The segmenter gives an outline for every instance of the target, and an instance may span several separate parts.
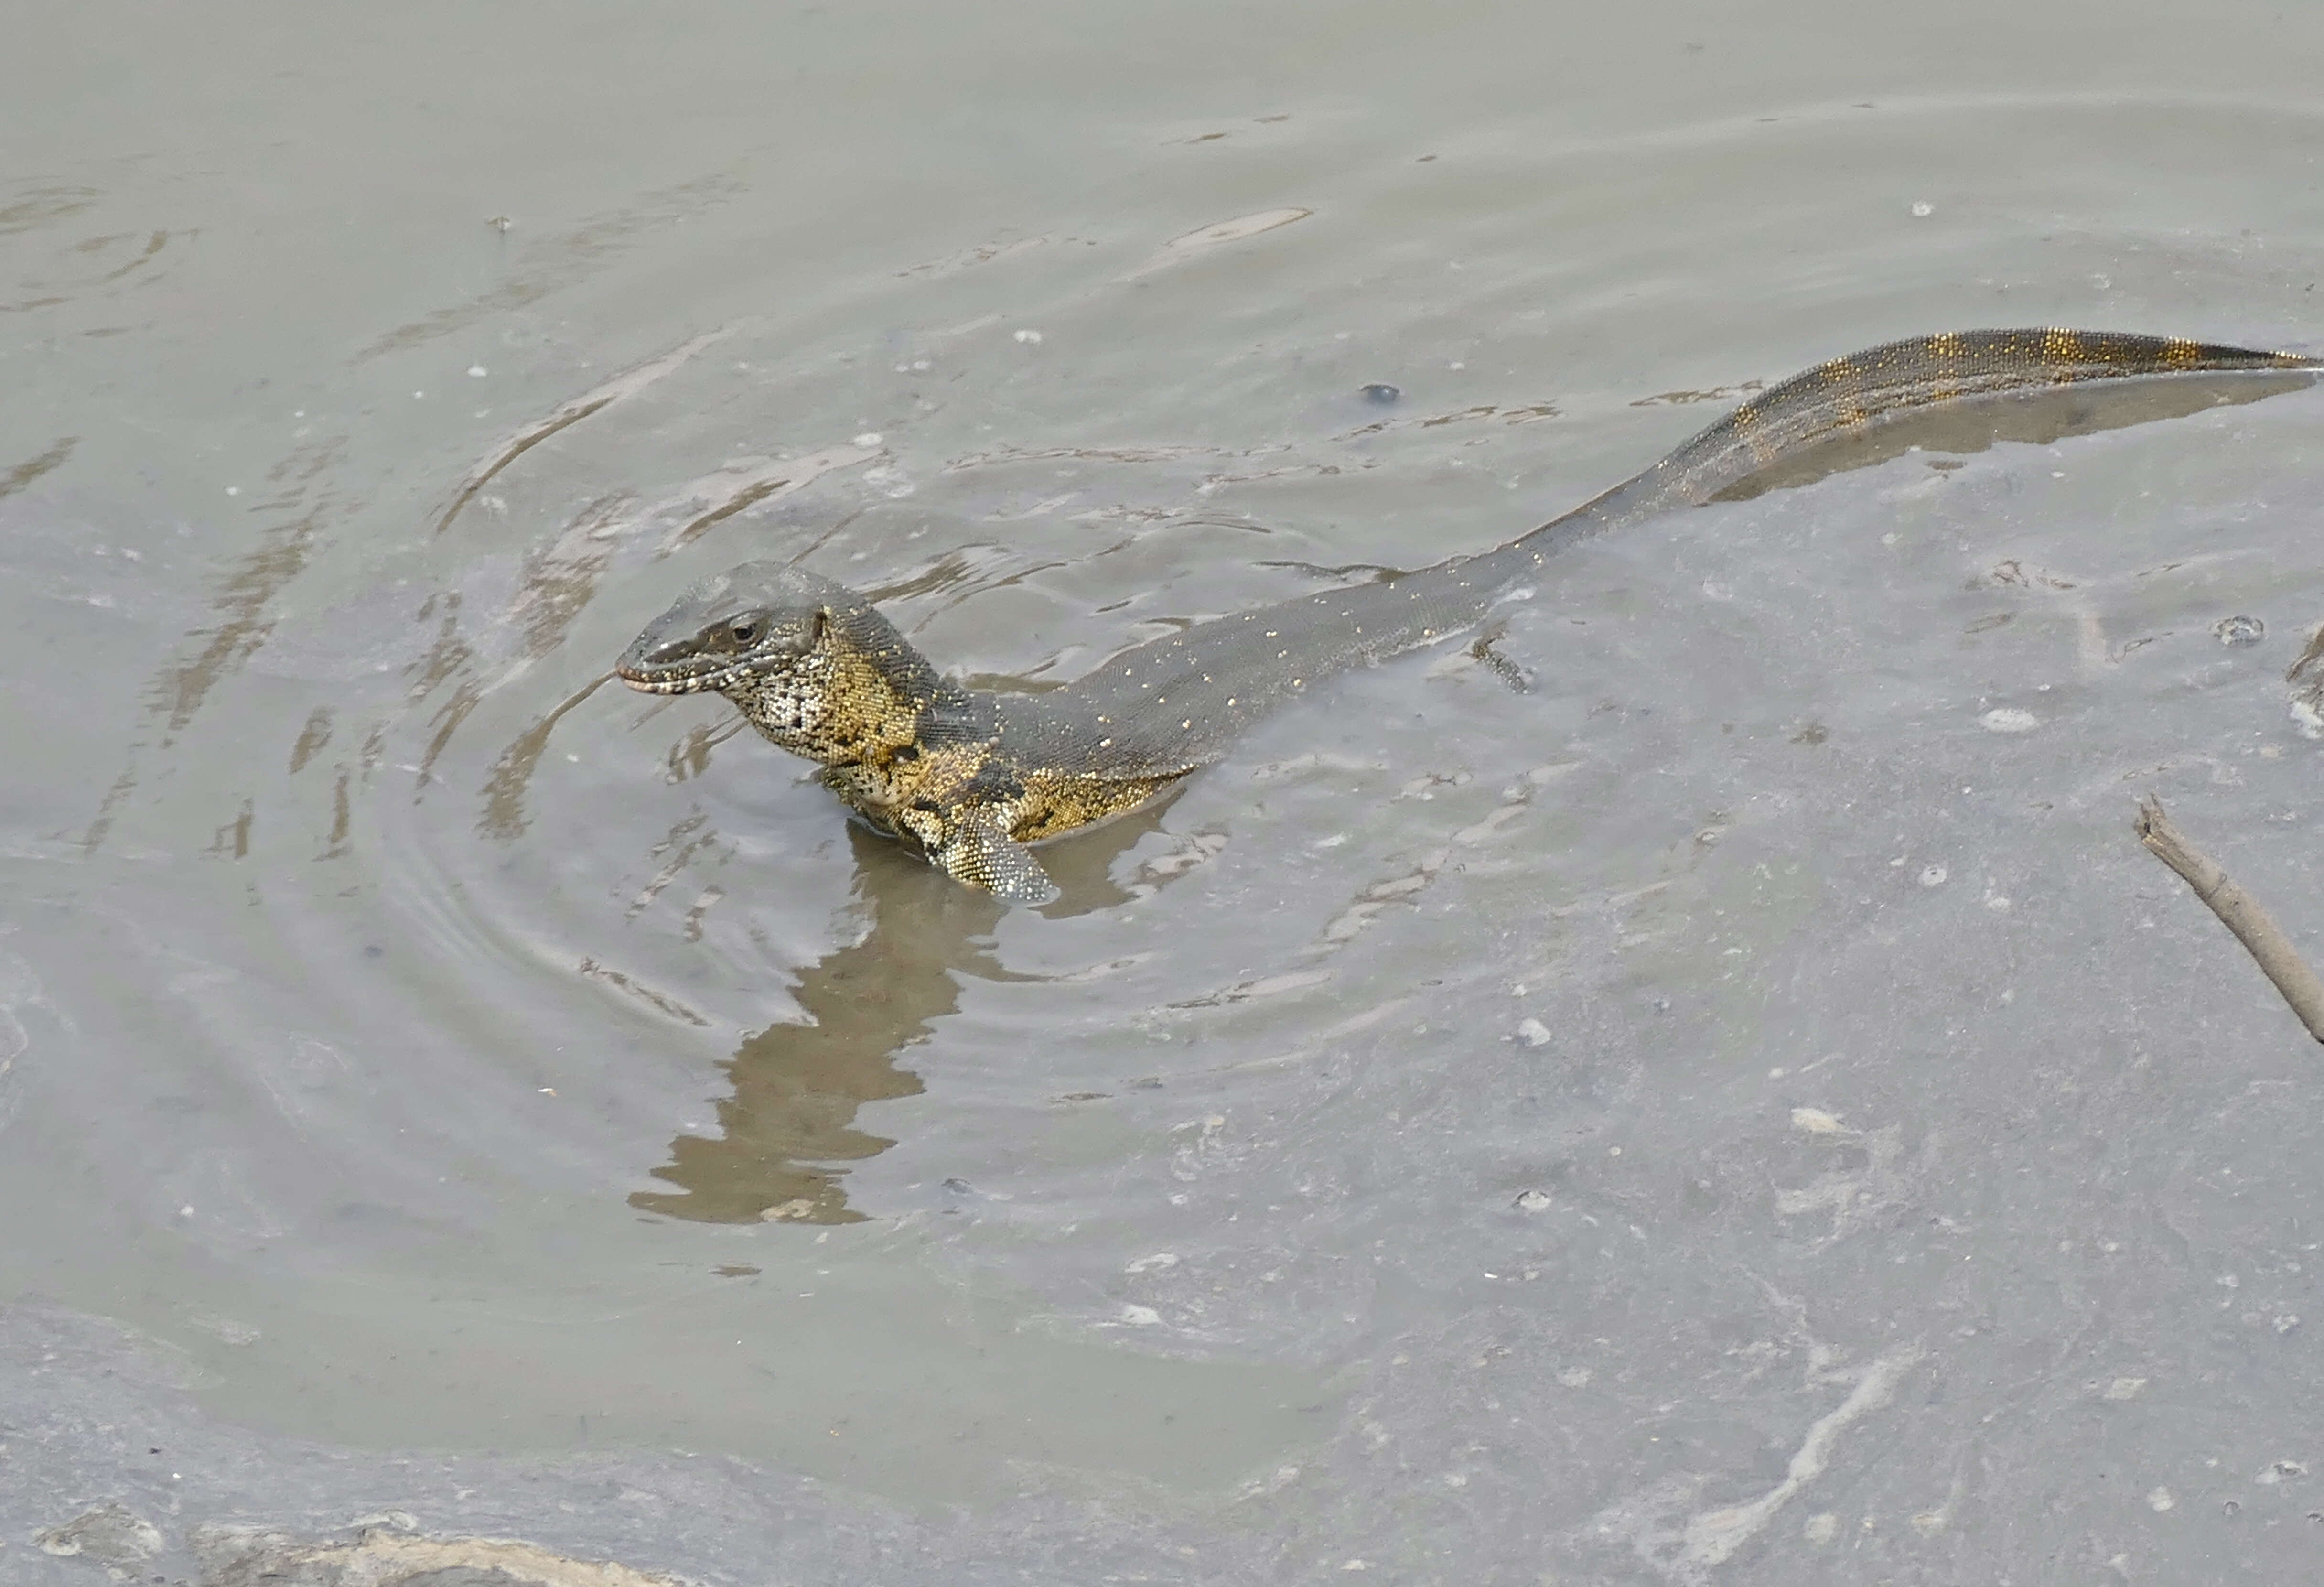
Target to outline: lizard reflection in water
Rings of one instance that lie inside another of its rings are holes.
[[[894,1142],[855,1125],[862,1105],[917,1095],[924,1089],[918,1075],[898,1062],[959,1007],[964,982],[1030,979],[1002,968],[991,956],[991,935],[1006,906],[991,894],[963,889],[861,827],[853,827],[862,934],[798,970],[793,995],[810,1023],[779,1023],[747,1035],[725,1066],[733,1094],[716,1103],[716,1133],[687,1133],[671,1141],[669,1162],[650,1171],[666,1186],[633,1193],[628,1202],[641,1211],[696,1222],[833,1224],[862,1220],[848,1202],[848,1165],[875,1157]],[[1097,835],[1102,840],[1062,857],[1058,868],[1071,907],[1099,909],[1128,898],[1107,877],[1110,862],[1155,827],[1150,808]]]
[[[659,694],[718,691],[773,743],[821,763],[821,781],[877,830],[914,843],[953,878],[1017,901],[1047,901],[1055,889],[1027,845],[1137,807],[1195,770],[1218,759],[1245,727],[1330,674],[1435,643],[1477,625],[1498,598],[1535,576],[1553,553],[1611,529],[1712,500],[1821,445],[1957,399],[2160,377],[2317,369],[2324,363],[2301,355],[2129,334],[2022,328],[1949,333],[1899,341],[1826,363],[1751,399],[1633,478],[1504,546],[1372,583],[1336,588],[1201,623],[1121,652],[1062,690],[1027,697],[975,691],[946,679],[860,594],[790,565],[754,561],[696,585],[629,646],[615,669],[632,687]]]
[[[854,1127],[862,1104],[916,1095],[923,1089],[919,1077],[893,1060],[959,1004],[961,973],[998,980],[1001,973],[983,949],[1003,906],[994,898],[961,890],[901,856],[872,852],[881,840],[859,832],[856,845],[869,931],[802,971],[795,994],[808,1024],[777,1024],[746,1037],[727,1066],[733,1094],[717,1103],[717,1135],[682,1135],[671,1142],[671,1161],[652,1172],[671,1187],[634,1193],[628,1199],[637,1209],[700,1222],[747,1223],[761,1219],[833,1224],[862,1219],[846,1202],[844,1164],[876,1156],[894,1142]]]

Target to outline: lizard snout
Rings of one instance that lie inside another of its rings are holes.
[[[658,641],[650,632],[641,635],[626,649],[615,664],[614,671],[628,686],[646,692],[663,693],[694,692],[708,681],[695,646],[687,639]]]

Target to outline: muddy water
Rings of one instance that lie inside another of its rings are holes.
[[[1742,392],[1834,353],[1926,328],[2061,322],[2318,347],[2317,21],[2255,7],[1958,6],[1928,20],[1795,3],[1771,11],[1387,7],[731,7],[690,16],[512,7],[57,9],[7,23],[0,206],[0,1294],[113,1321],[185,1361],[209,1415],[348,1451],[708,1451],[908,1506],[1110,1494],[1123,1538],[1231,1525],[1269,1572],[1569,1570],[1606,1577],[2006,1564],[2061,1512],[2142,1560],[2203,1547],[2225,1502],[2310,1504],[2273,1472],[2309,1361],[2307,1055],[2247,964],[2125,836],[2129,793],[2152,786],[2315,934],[2317,765],[2280,676],[2324,611],[2311,394],[1978,438],[1689,515],[1576,555],[1506,627],[1525,693],[1456,650],[1338,681],[1159,810],[1047,850],[1063,903],[1005,911],[861,833],[715,700],[651,701],[604,682],[612,656],[687,581],[746,557],[783,556],[872,591],[941,666],[1039,688],[1169,625],[1500,540],[1640,466]]]

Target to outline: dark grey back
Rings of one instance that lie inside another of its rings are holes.
[[[1767,391],[1701,432],[1641,474],[1502,547],[1377,582],[1333,589],[1202,623],[1119,653],[1062,691],[1001,700],[1004,746],[1025,763],[1132,776],[1178,772],[1216,759],[1251,723],[1332,674],[1439,641],[1473,627],[1497,599],[1532,577],[1554,553],[1583,540],[1672,510],[1701,504],[1817,443],[1955,400],[2102,381],[2147,380],[2179,374],[2315,369],[2319,361],[2297,355],[2129,334],[2017,328],[1913,337],[1831,361]]]

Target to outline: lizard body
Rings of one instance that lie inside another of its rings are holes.
[[[1821,364],[1753,398],[1634,477],[1499,548],[1370,583],[1332,589],[1203,623],[1120,652],[1065,689],[1037,696],[973,691],[945,678],[860,594],[788,564],[752,562],[697,584],[632,642],[615,669],[632,687],[664,695],[714,690],[728,697],[765,738],[822,765],[821,781],[879,830],[914,842],[953,877],[1019,901],[1041,901],[1055,891],[1027,844],[1131,809],[1223,752],[1245,727],[1324,677],[1457,635],[1565,546],[1665,512],[1702,503],[1815,442],[1955,399],[2172,374],[2316,369],[2324,360],[2138,335],[2030,329],[1950,333],[1892,343]]]

